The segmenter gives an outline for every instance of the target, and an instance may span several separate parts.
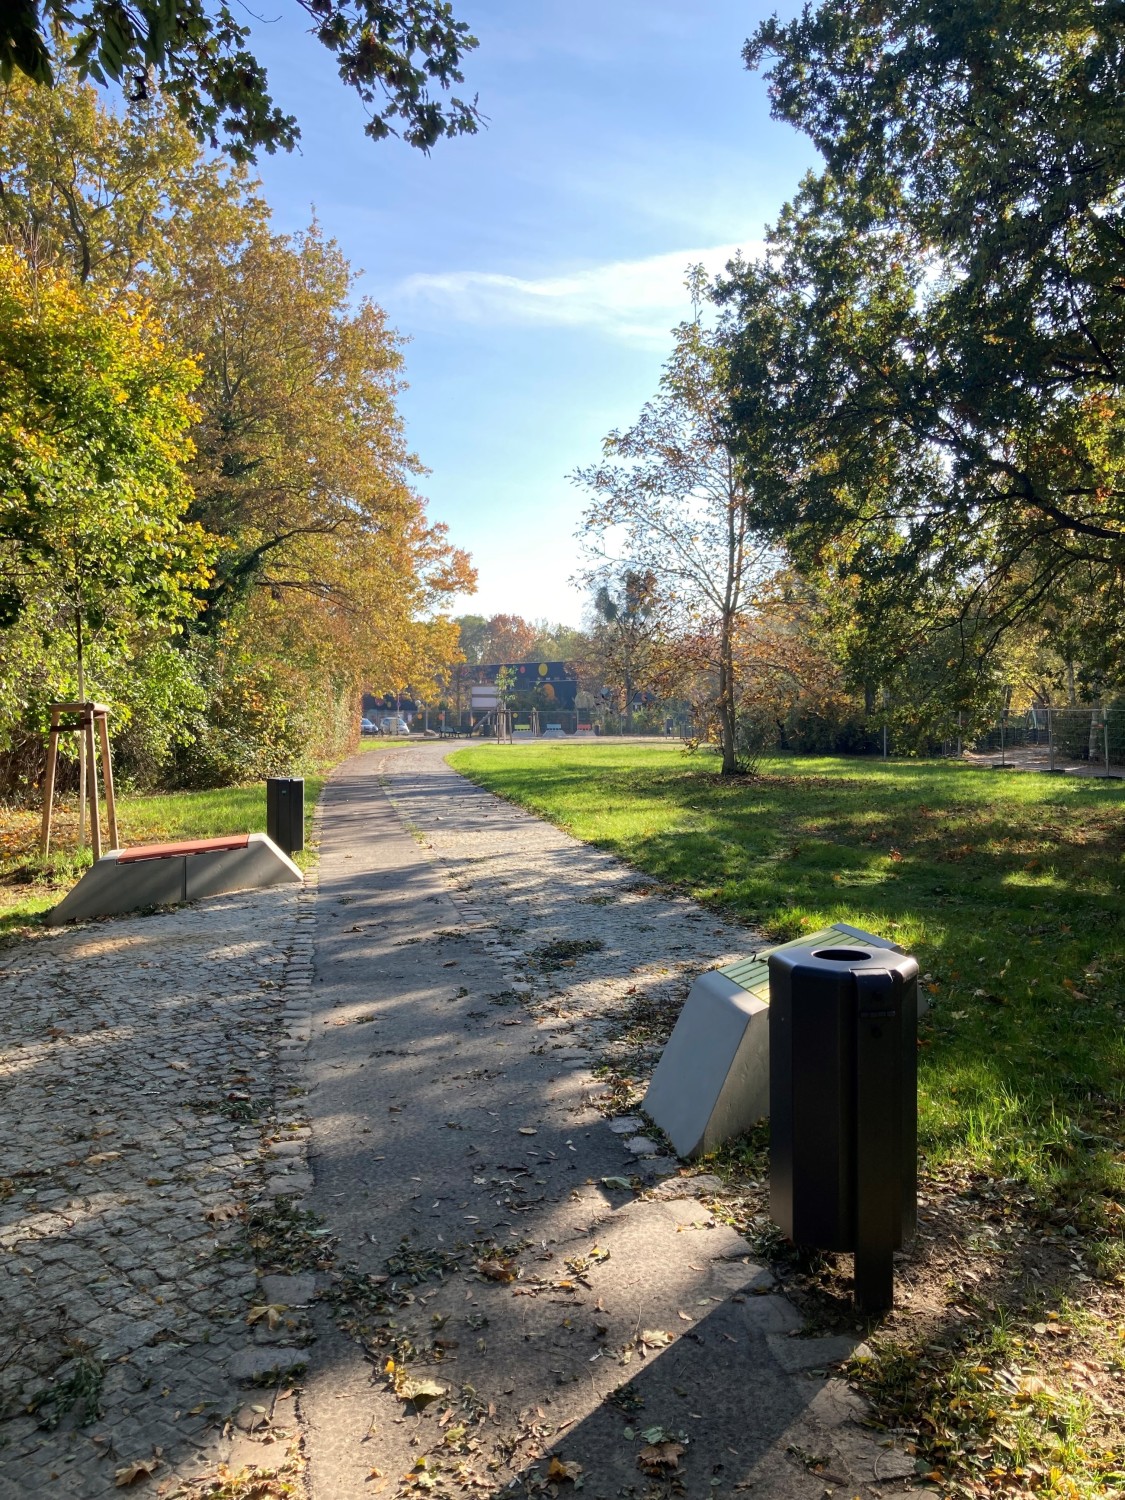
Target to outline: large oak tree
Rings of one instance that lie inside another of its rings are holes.
[[[1086,617],[1085,650],[1106,666],[1118,655],[1125,566],[1125,424],[1120,417],[1125,326],[1120,267],[1125,238],[1125,147],[1119,126],[1125,67],[1125,27],[1119,9],[1089,3],[881,4],[830,0],[790,23],[768,22],[746,49],[752,67],[766,63],[775,112],[807,132],[825,155],[826,171],[808,182],[775,228],[766,262],[737,269],[730,286],[744,331],[732,366],[737,417],[759,477],[763,431],[770,430],[772,484],[757,485],[764,502],[759,520],[814,564],[834,545],[868,586],[874,611],[908,597],[920,622],[960,623],[978,656],[1026,621]]]

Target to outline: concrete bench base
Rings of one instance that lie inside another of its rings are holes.
[[[109,851],[91,867],[61,902],[46,915],[51,925],[106,916],[117,915],[156,905],[171,905],[243,889],[255,889],[304,881],[300,869],[263,832],[222,838]]]
[[[769,997],[768,956],[773,950],[842,939],[901,952],[893,943],[842,923],[782,945],[764,949],[725,968],[704,973],[695,982],[651,1080],[641,1108],[668,1137],[679,1156],[689,1158],[701,1155],[740,1135],[769,1114]]]

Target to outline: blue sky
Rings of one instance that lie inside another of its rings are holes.
[[[392,322],[409,340],[403,409],[412,446],[431,472],[420,482],[433,518],[449,523],[452,539],[471,551],[480,576],[478,594],[458,601],[457,609],[580,622],[585,600],[567,582],[578,566],[582,495],[565,476],[598,458],[604,434],[631,421],[657,384],[672,325],[690,313],[682,271],[698,259],[718,269],[736,246],[750,251],[815,157],[807,141],[769,117],[764,81],[741,66],[741,44],[773,6],[716,0],[695,5],[648,0],[453,0],[481,42],[466,64],[466,86],[490,122],[479,135],[440,143],[428,157],[395,141],[375,145],[362,135],[363,112],[335,76],[330,57],[302,32],[298,7],[267,0],[254,36],[279,104],[301,120],[302,150],[259,163],[279,229],[300,229],[314,212],[362,274],[359,288],[385,307]]]

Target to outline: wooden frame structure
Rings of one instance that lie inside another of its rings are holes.
[[[41,855],[45,858],[49,852],[52,827],[53,803],[60,733],[79,733],[86,768],[85,789],[89,801],[92,851],[95,862],[101,857],[102,849],[97,774],[98,750],[101,756],[110,848],[118,848],[118,830],[108,730],[109,707],[93,702],[62,702],[49,705],[52,723],[49,730],[47,762],[43,785],[43,807],[40,846]]]

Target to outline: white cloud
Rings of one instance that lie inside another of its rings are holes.
[[[690,301],[684,285],[685,269],[700,262],[712,273],[718,272],[741,247],[728,245],[679,250],[636,260],[612,262],[559,275],[527,278],[488,272],[470,271],[412,275],[399,284],[396,295],[467,322],[593,327],[613,337],[642,342],[665,342],[670,328],[690,315]],[[741,248],[748,257],[761,253],[761,241],[746,241]]]

